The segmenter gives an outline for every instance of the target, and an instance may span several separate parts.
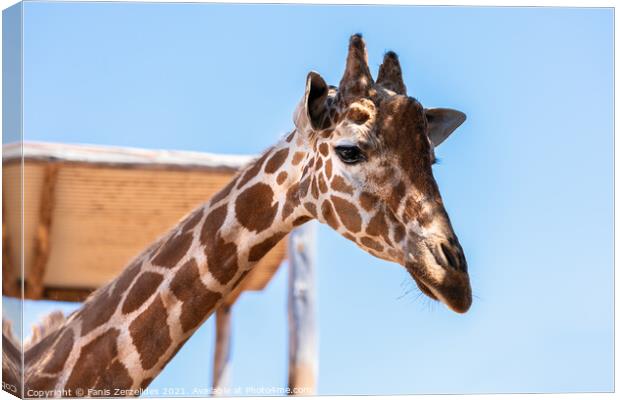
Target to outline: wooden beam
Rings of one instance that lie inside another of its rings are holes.
[[[51,163],[46,166],[39,207],[39,217],[35,240],[35,244],[33,258],[33,263],[30,270],[25,270],[25,297],[32,299],[38,299],[42,298],[44,289],[43,282],[45,272],[45,268],[50,254],[50,233],[55,200],[55,190],[59,168],[58,163]]]
[[[311,395],[316,393],[317,374],[318,370],[316,325],[314,261],[315,257],[315,225],[310,222],[292,231],[289,236],[289,280],[288,303],[289,338],[289,375],[288,384],[292,395]]]
[[[75,302],[81,302],[85,300],[96,288],[72,288],[50,287],[45,287],[43,293],[42,298],[48,300],[56,301]]]
[[[224,304],[216,311],[216,338],[214,355],[213,374],[213,396],[229,396],[230,378],[231,344],[231,313],[232,305]]]
[[[150,164],[142,163],[124,163],[109,161],[98,161],[94,162],[84,161],[62,160],[57,160],[45,158],[25,157],[23,162],[35,165],[40,164],[46,165],[52,163],[69,167],[79,167],[99,169],[143,170],[166,171],[195,171],[219,174],[235,174],[240,168],[225,166],[208,166],[197,164],[191,164],[181,165],[177,164],[155,163]],[[21,160],[8,159],[2,165],[11,165],[18,164]]]

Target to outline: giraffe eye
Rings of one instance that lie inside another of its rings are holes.
[[[366,160],[365,156],[359,147],[355,146],[336,146],[335,149],[337,154],[342,161],[347,164],[355,164],[362,161]]]

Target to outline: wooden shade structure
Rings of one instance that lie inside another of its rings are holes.
[[[254,158],[250,156],[217,155],[195,152],[150,150],[50,143],[6,144],[3,149],[3,200],[4,280],[3,291],[5,295],[19,296],[19,288],[23,278],[26,298],[71,301],[81,301],[92,291],[114,278],[141,251],[176,224],[186,214],[207,200],[227,183],[237,171]],[[271,279],[286,255],[286,239],[282,241],[264,257],[227,301],[230,305],[244,290],[262,290]],[[19,189],[23,176],[23,231],[24,277],[20,267],[20,252],[21,194]]]

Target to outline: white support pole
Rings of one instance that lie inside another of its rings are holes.
[[[230,381],[231,341],[231,311],[232,305],[222,304],[216,312],[216,337],[213,367],[213,396],[224,396],[231,395],[226,391],[229,389]]]
[[[291,390],[291,394],[307,395],[316,394],[316,388],[318,367],[316,321],[314,264],[315,258],[315,224],[311,222],[298,227],[289,234],[288,252],[289,268],[288,312],[289,330],[289,374],[288,385]]]

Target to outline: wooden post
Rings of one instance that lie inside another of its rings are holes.
[[[288,313],[289,329],[289,375],[288,384],[292,395],[311,395],[316,393],[317,372],[318,368],[316,324],[314,264],[315,252],[315,225],[310,222],[292,231],[289,236],[288,254],[289,268]]]
[[[50,252],[50,235],[55,198],[55,189],[59,167],[58,163],[51,163],[45,166],[45,173],[40,201],[39,218],[35,240],[34,255],[34,259],[30,271],[24,270],[26,286],[25,297],[32,299],[40,299],[44,291],[43,280],[46,266]]]
[[[9,236],[7,218],[6,214],[10,212],[22,215],[23,207],[22,203],[17,210],[8,210],[7,202],[3,193],[2,216],[2,294],[6,296],[17,297],[22,298],[21,284],[20,279],[24,279],[20,275],[20,263],[14,265],[12,257],[12,246],[14,243]],[[22,245],[19,241],[21,237],[22,228],[20,225],[17,236],[17,242],[19,245],[19,253],[22,249]],[[22,170],[20,167],[20,179],[22,175]],[[21,188],[18,188],[20,195],[21,193]]]
[[[216,338],[214,355],[213,376],[213,396],[231,396],[227,393],[230,383],[230,369],[231,347],[231,311],[232,305],[226,304],[222,304],[216,312]]]
[[[8,231],[5,223],[4,214],[4,205],[3,207],[2,241],[2,294],[6,296],[16,297],[20,297],[20,293],[18,279],[18,272],[11,262],[11,257],[10,248],[11,244],[8,235]]]

